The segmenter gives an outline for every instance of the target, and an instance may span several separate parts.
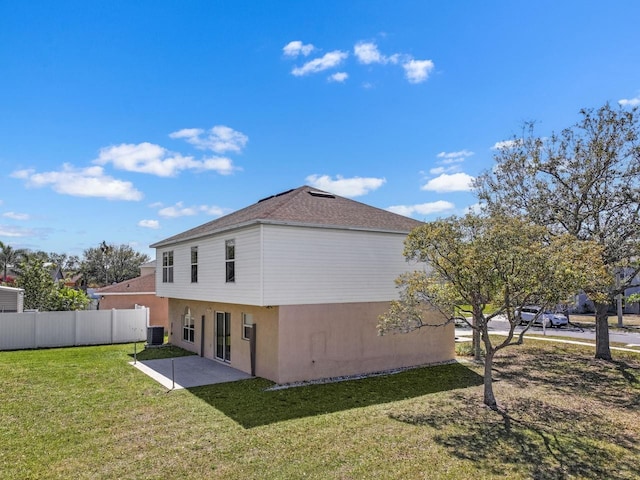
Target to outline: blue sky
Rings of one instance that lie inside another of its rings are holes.
[[[15,247],[78,255],[101,242],[127,244],[154,257],[147,245],[243,207],[270,195],[306,184],[425,221],[463,212],[477,202],[469,189],[469,180],[492,165],[496,146],[518,132],[525,121],[535,121],[541,136],[576,123],[580,108],[597,108],[605,103],[640,104],[640,1],[623,1],[305,1],[22,1],[0,0],[0,240]]]

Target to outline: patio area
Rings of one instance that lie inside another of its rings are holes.
[[[224,364],[206,358],[193,355],[180,357],[130,362],[131,365],[152,378],[169,390],[186,388],[234,381],[252,378],[250,374],[245,373]]]

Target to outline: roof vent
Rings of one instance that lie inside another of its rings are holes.
[[[266,197],[258,201],[257,203],[260,203],[267,200],[284,195],[285,195],[295,190],[296,189],[291,189],[277,194]]]
[[[315,197],[328,198],[335,198],[335,195],[326,192],[318,191],[309,191],[308,193],[313,196]]]

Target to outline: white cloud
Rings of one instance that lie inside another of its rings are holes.
[[[435,66],[433,60],[414,60],[411,55],[399,53],[388,55],[382,53],[374,41],[359,41],[353,47],[353,55],[359,64],[364,65],[378,64],[382,65],[393,64],[400,64],[404,70],[406,79],[411,83],[415,84],[425,82]],[[295,76],[303,76],[316,73],[336,67],[349,57],[349,52],[341,50],[334,50],[322,56],[309,61],[303,65],[295,68],[290,72]],[[283,48],[284,55],[294,58],[300,55],[308,55],[317,49],[311,44],[306,45],[299,41],[292,41]],[[344,82],[349,75],[345,72],[340,72],[329,77],[329,81]],[[371,83],[365,83],[366,87]]]
[[[204,205],[187,207],[184,206],[183,202],[178,202],[173,206],[162,208],[158,211],[159,215],[166,218],[173,218],[196,215],[199,213],[204,213],[211,216],[220,216],[227,212],[220,207]]]
[[[11,212],[7,212],[3,214],[3,217],[10,218],[16,220],[29,220],[30,218],[29,214],[21,213]]]
[[[437,177],[428,181],[425,185],[421,187],[422,190],[433,191],[440,193],[462,191],[468,191],[472,189],[472,183],[474,179],[473,177],[465,173],[455,173],[451,175],[444,173]]]
[[[145,219],[138,222],[138,226],[145,228],[156,229],[160,227],[159,221],[157,220],[149,220]]]
[[[244,134],[229,127],[222,125],[213,126],[208,132],[198,128],[190,128],[184,129],[171,133],[169,137],[175,139],[182,139],[202,150],[210,150],[218,154],[229,152],[240,153],[246,145],[248,141],[248,137]]]
[[[189,139],[195,137],[197,137],[203,133],[204,133],[204,130],[200,128],[185,128],[178,131],[170,133],[168,137],[175,139],[180,139],[184,138]]]
[[[455,152],[440,152],[436,157],[443,159],[444,164],[452,163],[456,163],[464,161],[464,159],[474,155],[474,152],[468,151],[467,149]]]
[[[360,177],[344,178],[338,175],[335,180],[327,175],[320,175],[315,174],[307,176],[306,180],[313,187],[346,197],[355,197],[364,195],[381,187],[387,180],[383,178],[364,178]]]
[[[221,216],[228,212],[227,211],[227,210],[217,206],[211,206],[201,205],[199,208],[200,211],[208,215],[213,216]]]
[[[329,81],[337,82],[339,83],[343,83],[348,78],[348,74],[345,72],[339,72],[335,73],[329,77]]]
[[[454,167],[445,167],[439,166],[441,167],[436,167],[429,170],[429,173],[432,175],[440,175],[449,171],[453,168],[456,168]]]
[[[634,98],[630,99],[622,99],[617,102],[622,106],[629,106],[633,107],[638,106],[640,105],[640,95]]]
[[[404,216],[423,215],[430,215],[450,211],[454,209],[455,205],[451,202],[439,200],[439,201],[413,205],[400,205],[387,207],[387,210]]]
[[[507,140],[503,141],[499,141],[494,144],[491,148],[493,150],[497,150],[511,148],[517,145],[519,141],[515,140]]]
[[[460,164],[464,162],[466,158],[474,155],[474,152],[464,149],[464,150],[452,152],[445,152],[443,151],[437,154],[437,158],[442,159],[438,162],[440,166],[434,167],[429,170],[429,175],[442,175],[446,173],[459,172],[461,169]]]
[[[26,229],[21,227],[8,225],[0,225],[0,237],[9,237],[13,238],[28,237],[35,235],[37,233],[31,229]]]
[[[348,57],[348,53],[342,51],[336,50],[326,54],[322,57],[317,58],[306,63],[301,67],[294,68],[291,73],[295,76],[302,76],[323,71],[338,66]]]
[[[467,213],[476,214],[476,215],[481,213],[483,207],[481,203],[475,203],[465,208],[464,212]]]
[[[383,55],[379,51],[376,44],[371,42],[359,42],[354,47],[354,53],[360,63],[364,64],[381,63],[385,63]]]
[[[61,171],[56,171],[37,173],[33,170],[19,170],[12,173],[11,177],[25,180],[28,187],[40,188],[48,185],[57,193],[80,197],[94,197],[105,198],[109,200],[126,200],[137,201],[142,199],[143,194],[135,188],[131,182],[119,180],[104,174],[103,168],[99,166],[94,166],[81,169],[77,169],[69,164],[64,164]]]
[[[122,170],[156,175],[162,177],[173,177],[183,170],[208,171],[215,171],[220,174],[224,175],[232,173],[234,169],[232,161],[224,157],[214,157],[197,160],[190,156],[183,156],[177,153],[172,153],[158,145],[146,142],[138,144],[123,144],[104,148],[100,150],[99,157],[93,162],[102,165],[112,163],[115,168]]]
[[[158,211],[158,214],[163,217],[170,218],[175,218],[185,216],[192,216],[197,214],[198,212],[197,208],[193,207],[184,207],[183,202],[179,202],[172,206],[163,208]]]
[[[311,44],[304,44],[300,41],[292,41],[283,48],[283,52],[286,56],[295,57],[301,54],[307,56],[316,48]]]
[[[370,42],[359,42],[354,47],[354,54],[360,63],[365,65],[377,63],[379,64],[398,63],[400,56],[398,53],[387,57],[379,52],[377,44]]]
[[[430,60],[410,60],[402,65],[405,71],[405,75],[408,81],[415,84],[423,82],[427,80],[430,73],[434,67],[434,63]]]

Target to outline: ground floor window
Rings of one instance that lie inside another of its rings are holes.
[[[249,340],[251,336],[251,331],[253,327],[254,323],[252,314],[242,313],[242,338],[245,340]]]
[[[194,319],[192,315],[189,307],[185,307],[185,312],[183,318],[183,340],[189,342],[194,343],[195,334]]]

